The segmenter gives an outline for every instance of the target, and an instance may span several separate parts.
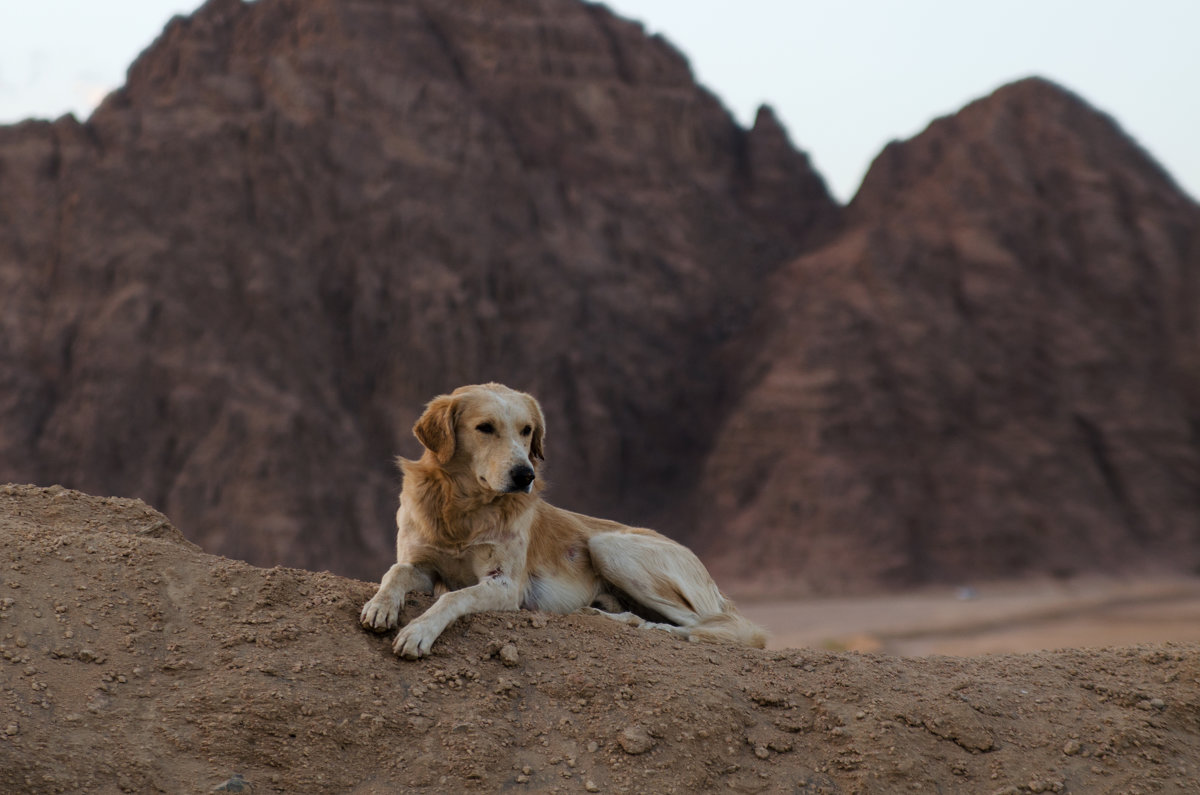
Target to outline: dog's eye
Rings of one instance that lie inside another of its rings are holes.
[[[531,434],[532,430],[531,426],[527,425],[522,429],[521,434],[523,436],[528,436]]]
[[[494,427],[491,423],[485,422],[476,426],[476,430],[482,433],[487,434],[491,434],[495,433]]]

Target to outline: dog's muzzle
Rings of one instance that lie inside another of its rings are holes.
[[[535,478],[535,471],[530,467],[525,465],[521,465],[510,470],[509,477],[510,486],[508,490],[511,492],[528,492]]]

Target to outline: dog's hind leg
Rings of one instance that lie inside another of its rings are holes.
[[[689,637],[689,628],[671,624],[651,621],[643,618],[631,612],[613,612],[593,607],[586,607],[579,611],[588,614],[602,616],[609,619],[632,627],[644,629],[659,629],[685,638]]]
[[[589,553],[600,576],[641,604],[659,614],[675,625],[671,630],[692,640],[708,640],[737,643],[761,648],[765,643],[765,632],[742,617],[731,602],[722,594],[701,562],[689,549],[657,533],[639,532],[600,532],[589,539]],[[630,618],[643,622],[637,625],[664,629],[672,626],[643,620],[631,614]],[[628,623],[633,623],[621,614],[615,617]]]
[[[593,562],[602,577],[638,602],[653,610],[674,624],[685,627],[695,625],[702,616],[721,612],[725,601],[703,565],[690,550],[658,534],[603,532],[589,538],[589,551]]]

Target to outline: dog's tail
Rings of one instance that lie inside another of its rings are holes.
[[[700,617],[699,621],[687,628],[688,640],[699,641],[733,643],[761,649],[765,647],[768,635],[764,629],[744,618],[730,602],[726,601],[725,608],[722,612]]]

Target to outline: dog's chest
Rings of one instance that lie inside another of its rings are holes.
[[[483,574],[495,567],[494,562],[498,557],[496,548],[490,544],[478,544],[459,549],[426,546],[421,551],[420,557],[425,564],[431,566],[449,589],[456,590],[477,584]]]

